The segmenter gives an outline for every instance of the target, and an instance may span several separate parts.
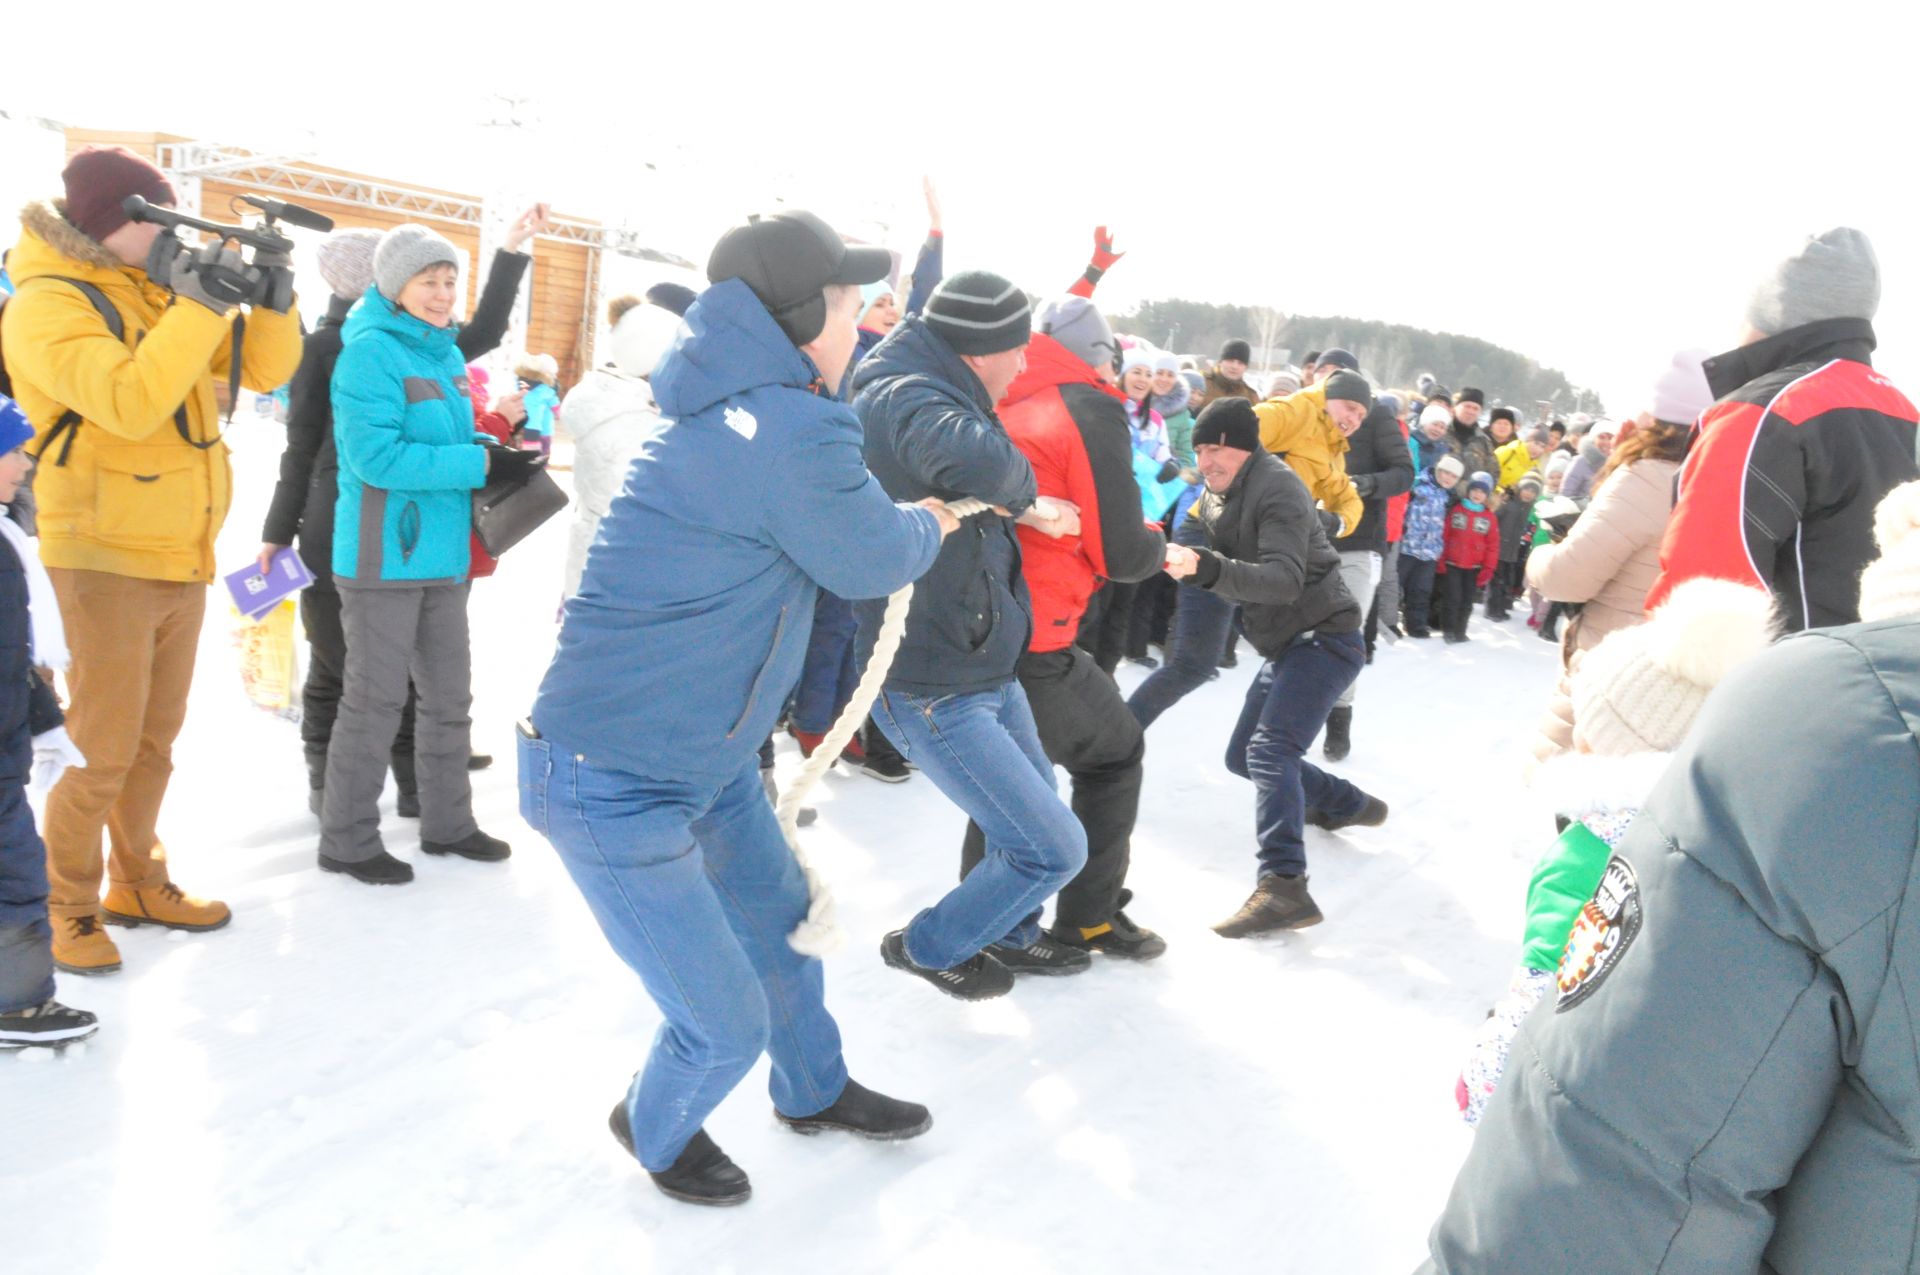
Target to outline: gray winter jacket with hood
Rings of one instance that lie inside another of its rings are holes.
[[[1909,913],[1920,831],[1920,617],[1910,615],[1793,636],[1742,668],[1718,688],[1612,861],[1572,940],[1557,1000],[1552,994],[1528,1018],[1432,1240],[1427,1272],[1524,1275],[1579,1270],[1705,1275],[1920,1272],[1920,899]]]

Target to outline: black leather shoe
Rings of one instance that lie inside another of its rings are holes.
[[[454,844],[421,840],[422,852],[432,855],[455,855],[471,860],[489,862],[504,860],[510,856],[510,847],[508,843],[478,830]]]
[[[778,1121],[799,1133],[812,1135],[825,1131],[845,1131],[867,1139],[885,1141],[905,1140],[925,1133],[932,1126],[931,1114],[925,1106],[891,1098],[868,1089],[849,1077],[839,1099],[829,1107],[809,1117],[791,1117],[775,1110]]]
[[[403,884],[414,880],[414,869],[409,864],[381,851],[369,859],[354,861],[341,861],[320,853],[318,863],[321,871],[346,874],[363,883],[378,885]]]
[[[657,1188],[670,1197],[694,1204],[721,1207],[744,1203],[751,1195],[751,1186],[746,1174],[715,1144],[702,1128],[696,1132],[672,1166],[662,1171],[648,1171]],[[629,1155],[634,1155],[634,1145],[624,1100],[615,1106],[609,1118],[609,1129]]]

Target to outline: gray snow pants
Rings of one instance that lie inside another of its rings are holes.
[[[1371,606],[1381,577],[1382,555],[1378,552],[1369,550],[1339,551],[1339,571],[1344,584],[1358,605],[1363,618]],[[1358,675],[1349,683],[1336,702],[1336,707],[1352,707]]]
[[[418,696],[414,745],[424,841],[454,843],[476,832],[468,767],[471,731],[471,665],[465,584],[369,588],[341,584],[347,655],[342,698],[329,746],[322,815],[321,854],[346,863],[370,859],[382,851],[378,804],[408,691],[410,671]]]
[[[0,1013],[17,1011],[39,1005],[53,996],[54,984],[49,923],[44,920],[16,925],[0,925]]]

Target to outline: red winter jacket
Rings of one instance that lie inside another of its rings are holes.
[[[1498,564],[1500,542],[1495,515],[1490,509],[1469,510],[1463,501],[1453,504],[1447,516],[1444,548],[1435,572],[1444,573],[1450,570],[1478,570],[1477,584],[1482,587],[1490,583]]]
[[[1100,380],[1091,367],[1048,335],[1035,334],[1027,353],[1028,365],[996,409],[1010,437],[1031,465],[1040,495],[1072,501],[1079,509],[1081,533],[1056,539],[1023,524],[1017,528],[1022,554],[1021,572],[1030,592],[1034,622],[1030,651],[1060,651],[1072,643],[1088,601],[1101,578],[1131,583],[1150,577],[1165,564],[1165,540],[1159,529],[1144,522],[1132,467],[1132,442],[1123,396]]]
[[[1385,539],[1388,546],[1399,543],[1403,538],[1406,515],[1411,499],[1411,491],[1388,498],[1385,516],[1386,520]],[[1404,440],[1410,440],[1410,430],[1405,418],[1398,418],[1397,423]]]
[[[489,410],[482,412],[476,407],[476,426],[506,446],[513,446],[511,437],[513,428],[499,412]],[[471,535],[470,548],[471,563],[469,573],[471,580],[491,576],[497,568],[498,560],[486,552],[477,533]]]

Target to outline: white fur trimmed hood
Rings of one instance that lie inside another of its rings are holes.
[[[1546,801],[1554,814],[1577,820],[1603,814],[1639,809],[1672,760],[1672,753],[1644,752],[1621,755],[1574,753],[1559,756],[1537,768],[1532,783],[1533,791]]]

